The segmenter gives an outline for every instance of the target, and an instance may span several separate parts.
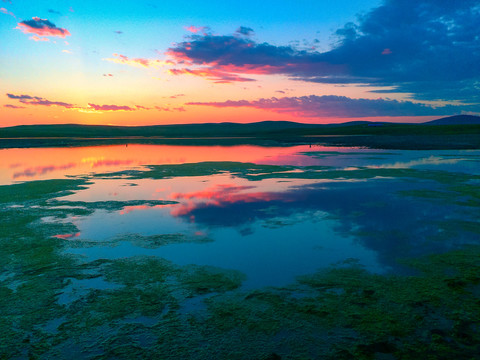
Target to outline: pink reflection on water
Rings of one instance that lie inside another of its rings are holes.
[[[117,166],[130,165],[134,163],[134,160],[105,160],[101,159],[103,160],[97,160],[92,163],[91,167],[93,168],[109,166]]]
[[[146,165],[155,165],[193,163],[207,161],[221,161],[250,162],[260,164],[295,165],[302,166],[318,164],[318,160],[314,158],[300,153],[312,151],[348,151],[347,148],[302,145],[289,147],[266,147],[250,145],[224,146],[194,146],[172,145],[150,145],[132,144],[127,147],[123,145],[97,146],[84,147],[3,149],[0,159],[0,184],[7,184],[16,181],[60,178],[73,175],[82,175],[94,172],[113,172]]]
[[[68,234],[61,234],[53,235],[53,237],[60,239],[71,239],[79,236],[80,234],[80,232],[76,232],[78,233]]]
[[[173,216],[185,216],[201,206],[210,205],[221,207],[227,204],[238,203],[242,202],[245,203],[262,201],[267,202],[282,199],[282,193],[270,192],[263,192],[259,191],[251,192],[242,192],[246,190],[256,189],[256,186],[240,186],[232,184],[218,184],[204,190],[200,191],[185,193],[172,193],[170,197],[174,200],[187,200],[187,201],[179,204],[172,209],[171,214]]]
[[[153,205],[155,206],[149,205],[143,205],[125,206],[119,213],[120,215],[124,215],[129,213],[133,211],[142,210],[152,209],[157,208],[168,206],[170,206],[173,204],[166,204],[164,205]]]
[[[27,168],[22,171],[18,172],[13,173],[13,179],[22,178],[29,178],[38,177],[47,173],[52,172],[70,169],[76,166],[76,164],[74,163],[69,163],[69,164],[54,166],[56,165],[39,166],[32,168]]]

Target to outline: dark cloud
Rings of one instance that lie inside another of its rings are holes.
[[[21,103],[26,104],[40,106],[57,106],[67,108],[73,108],[76,106],[75,105],[68,103],[64,102],[52,101],[36,96],[24,95],[16,95],[8,93],[7,92],[7,97],[11,99],[15,99],[20,101]]]
[[[42,19],[38,17],[35,17],[30,20],[25,20],[19,23],[18,24],[18,28],[25,33],[30,33],[35,34],[41,36],[57,36],[63,38],[72,34],[66,29],[58,27],[47,19]]]
[[[11,99],[26,100],[32,100],[34,99],[39,100],[43,99],[41,97],[37,97],[28,95],[15,95],[10,93],[6,93],[7,97]]]
[[[191,35],[188,40],[178,44],[175,47],[168,49],[167,54],[171,56],[177,61],[182,61],[189,64],[215,66],[232,72],[236,69],[239,72],[244,70],[250,73],[287,73],[287,64],[294,63],[305,62],[305,56],[311,56],[305,52],[300,53],[290,46],[281,46],[279,47],[265,43],[259,44],[248,38],[242,38],[231,35]],[[270,70],[262,70],[264,68]]]
[[[331,50],[324,52],[312,50],[301,50],[294,46],[276,46],[266,43],[258,43],[247,37],[231,35],[194,34],[166,51],[179,64],[195,65],[234,74],[283,74],[297,80],[322,83],[343,84],[362,84],[376,86],[394,87],[389,91],[408,93],[414,98],[428,100],[456,100],[466,102],[480,102],[479,84],[480,80],[480,28],[477,23],[480,16],[480,0],[449,1],[445,0],[423,0],[412,2],[401,0],[386,0],[383,4],[359,18],[357,24],[349,23],[335,32],[338,40]]]
[[[253,29],[248,27],[240,26],[236,31],[237,34],[245,35],[246,36],[250,36],[254,34],[254,30]]]
[[[434,107],[409,101],[401,101],[386,99],[354,99],[343,96],[320,96],[310,95],[310,96],[261,99],[252,101],[246,100],[215,102],[190,102],[185,105],[199,105],[217,107],[248,107],[269,110],[280,113],[292,113],[297,116],[312,117],[365,117],[388,116],[418,116],[441,115],[450,115],[459,113],[464,107],[450,105],[438,107]]]
[[[18,106],[9,104],[5,104],[4,107],[6,108],[19,109],[23,109],[26,108],[22,106]]]
[[[337,32],[340,37],[340,42],[337,47],[326,53],[322,54],[329,63],[347,65],[346,80],[351,77],[353,82],[363,82],[375,85],[395,86],[395,91],[410,93],[417,99],[442,100],[480,101],[479,91],[474,89],[480,77],[480,48],[478,44],[480,29],[477,24],[480,13],[480,2],[468,0],[457,2],[441,0],[425,0],[414,2],[391,0],[361,18],[358,25],[349,24]],[[309,77],[304,75],[306,80],[324,82],[324,79],[313,74]]]
[[[22,94],[23,95],[18,95],[7,93],[7,98],[18,100],[20,103],[25,104],[39,106],[56,106],[79,111],[86,112],[84,111],[91,112],[92,110],[99,111],[133,111],[141,109],[144,110],[149,110],[153,109],[140,105],[135,105],[135,107],[132,107],[120,105],[99,105],[91,103],[88,104],[88,107],[84,107],[64,102],[58,101],[51,101],[37,96],[33,96]],[[186,111],[178,108],[173,109],[179,111]],[[14,105],[5,106],[5,107],[9,107],[13,108]]]
[[[62,13],[58,11],[52,9],[48,9],[48,12],[53,14],[62,15]]]
[[[44,99],[40,99],[42,100],[22,101],[20,102],[32,105],[51,106],[56,106],[68,108],[72,108],[76,107],[72,104],[71,104],[64,102],[51,101]]]

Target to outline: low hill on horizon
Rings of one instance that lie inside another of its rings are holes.
[[[204,137],[275,137],[329,135],[405,135],[446,133],[450,134],[474,132],[480,132],[480,117],[471,115],[456,115],[422,123],[395,123],[387,122],[355,121],[336,124],[309,124],[286,121],[264,121],[252,123],[235,123],[229,122],[217,123],[183,124],[143,126],[132,126],[87,125],[75,124],[26,125],[20,125],[12,127],[0,128],[0,138],[32,138],[36,137],[57,138],[63,138],[134,137],[163,137],[167,138]]]
[[[454,115],[456,116],[451,116],[442,118],[435,120],[423,123],[421,124],[428,125],[469,125],[480,124],[480,116],[468,115]]]

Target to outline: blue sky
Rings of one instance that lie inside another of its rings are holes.
[[[326,123],[362,118],[396,121],[413,121],[462,113],[477,114],[480,110],[480,33],[478,25],[480,2],[469,0],[455,2],[443,0],[331,1],[245,1],[240,4],[222,1],[199,2],[109,1],[31,1],[1,0],[0,5],[0,34],[2,38],[0,64],[3,94],[0,104],[5,121],[0,126],[48,122],[111,123],[123,125],[213,121],[234,121],[285,120]]]

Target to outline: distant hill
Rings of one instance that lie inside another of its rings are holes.
[[[466,115],[454,115],[456,116],[452,116],[439,119],[423,123],[425,125],[473,125],[480,124],[480,116]]]
[[[184,124],[144,126],[115,126],[68,124],[50,125],[23,125],[4,128],[0,128],[0,137],[84,137],[88,138],[97,137],[192,137],[245,136],[255,136],[259,134],[267,134],[315,128],[326,125],[315,125],[284,121],[261,121],[263,122],[249,123],[245,124],[228,122],[218,123]]]
[[[457,115],[419,124],[411,123],[398,123],[363,121],[355,121],[338,124],[309,124],[284,121],[265,121],[245,124],[228,122],[220,123],[185,124],[142,126],[115,126],[70,124],[48,125],[24,125],[4,128],[0,128],[0,138],[86,138],[90,139],[99,138],[163,138],[167,139],[178,138],[200,138],[223,137],[231,138],[240,137],[263,138],[282,138],[299,136],[370,135],[436,135],[480,133],[480,117],[468,115]]]

